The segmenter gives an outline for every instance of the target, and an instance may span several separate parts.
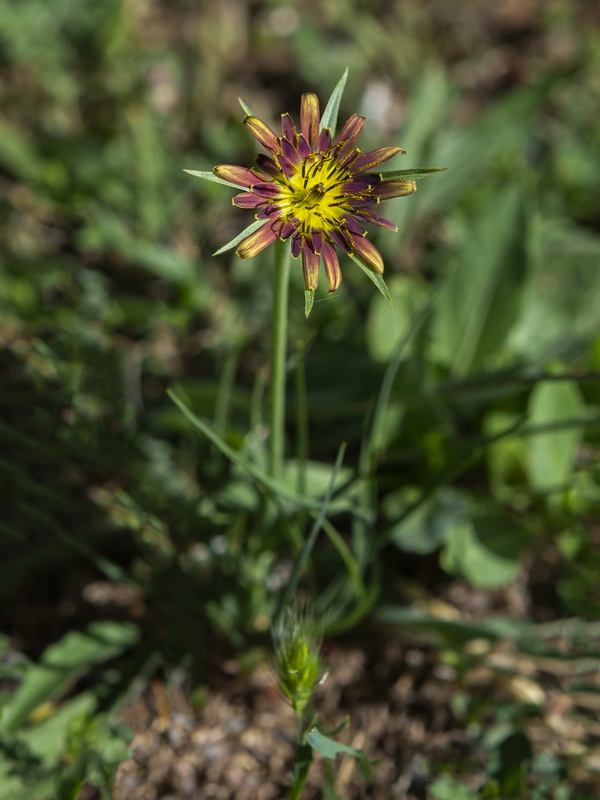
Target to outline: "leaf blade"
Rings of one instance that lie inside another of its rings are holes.
[[[363,259],[356,253],[348,254],[352,260],[365,272],[388,302],[393,308],[394,306],[389,290],[382,276],[378,273]]]
[[[320,132],[328,127],[331,132],[332,137],[334,137],[337,123],[337,119],[341,100],[345,87],[349,71],[347,67],[342,76],[332,93],[326,106],[320,121]]]
[[[219,255],[233,248],[253,233],[266,224],[270,220],[264,220],[256,220],[235,237],[231,241],[224,245],[211,255],[215,256]]]
[[[228,186],[236,189],[247,190],[247,187],[236,184],[221,178],[209,171],[203,171],[184,169],[183,171],[195,177],[212,182]]]

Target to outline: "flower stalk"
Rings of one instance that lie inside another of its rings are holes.
[[[290,264],[290,254],[288,249],[279,242],[275,250],[272,304],[271,359],[270,406],[270,475],[276,479],[281,479],[283,475],[285,448],[285,398],[287,335],[288,295]]]

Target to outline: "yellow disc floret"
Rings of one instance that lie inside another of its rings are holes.
[[[309,156],[299,165],[294,173],[281,184],[282,190],[276,201],[284,218],[294,217],[301,229],[306,232],[317,230],[325,231],[339,225],[347,213],[352,210],[346,203],[348,196],[341,187],[352,178],[347,170],[339,166],[331,156],[316,153]]]

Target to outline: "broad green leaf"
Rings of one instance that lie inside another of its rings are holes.
[[[357,253],[354,253],[349,256],[367,275],[373,282],[381,293],[392,307],[393,307],[392,299],[386,284],[382,276],[372,268],[370,264],[360,257]]]
[[[439,172],[446,171],[446,167],[440,168],[417,168],[401,170],[387,171],[377,173],[383,181],[402,180],[418,180]]]
[[[462,525],[469,515],[469,506],[467,500],[455,490],[448,487],[443,487],[392,527],[390,538],[402,551],[426,554],[433,552],[442,546],[456,528]],[[418,492],[403,489],[385,498],[383,511],[393,519],[394,512],[401,512],[417,498]]]
[[[87,717],[93,713],[97,704],[96,698],[92,692],[88,691],[79,694],[67,701],[60,704],[50,716],[26,732],[23,736],[32,752],[41,758],[48,765],[56,764],[64,752],[66,738],[72,724],[79,719]]]
[[[363,751],[344,745],[319,732],[317,728],[313,728],[307,735],[307,741],[314,750],[326,758],[330,759],[334,759],[338,754],[342,753],[351,755],[357,758],[362,758],[364,754]]]
[[[257,230],[270,221],[261,219],[260,220],[256,220],[233,239],[213,253],[213,257],[219,255],[233,248]]]
[[[528,450],[528,472],[531,485],[538,491],[550,491],[568,484],[573,472],[577,450],[582,438],[582,427],[576,426],[554,431],[543,432],[528,438],[526,442]],[[531,394],[529,401],[529,427],[550,426],[582,418],[586,408],[579,389],[575,381],[545,381],[537,384]]]
[[[443,777],[434,781],[429,788],[429,790],[432,800],[477,800],[481,796],[465,785],[457,783],[452,777]]]
[[[518,186],[510,186],[496,196],[491,197],[465,238],[464,243],[447,272],[439,292],[433,327],[433,353],[435,358],[449,367],[455,374],[466,375],[480,368],[485,362],[504,342],[519,313],[521,296],[526,268],[524,217],[521,194]]]
[[[595,335],[598,329],[598,310],[600,306],[600,237],[568,223],[561,214],[554,215],[541,211],[532,217],[530,244],[533,259],[523,297],[523,308],[509,341],[511,352],[527,360],[548,361],[559,358],[572,347],[579,347],[581,341]]]
[[[47,800],[54,795],[53,788],[54,778],[51,776],[35,779],[26,786],[23,786],[22,780],[17,779],[11,769],[7,770],[7,777],[9,782],[5,782],[4,777],[0,768],[0,800]]]
[[[5,708],[0,723],[0,734],[10,734],[19,728],[39,705],[55,698],[92,665],[102,662],[115,656],[134,643],[138,636],[137,629],[129,625],[106,621],[92,624],[86,632],[72,631],[61,640],[47,649],[43,655],[40,662],[29,669],[23,681]]]
[[[239,185],[221,178],[210,171],[201,171],[186,169],[182,170],[191,175],[207,181],[216,183],[243,190],[247,190],[247,187]]]
[[[340,103],[344,90],[348,75],[348,68],[346,68],[340,80],[334,89],[332,94],[321,117],[320,126],[321,131],[325,128],[329,128],[333,138],[335,134]]]
[[[522,525],[507,517],[490,515],[464,520],[452,528],[446,536],[446,543],[441,555],[441,564],[447,572],[463,577],[474,586],[484,588],[495,588],[505,585],[516,578],[520,567],[520,556],[530,540],[529,531]]]

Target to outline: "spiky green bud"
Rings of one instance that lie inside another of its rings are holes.
[[[307,604],[295,603],[285,611],[273,632],[275,648],[275,667],[280,690],[292,705],[296,716],[300,716],[306,707],[313,693],[323,678],[324,672],[320,657],[322,637],[315,622],[310,608]]]

